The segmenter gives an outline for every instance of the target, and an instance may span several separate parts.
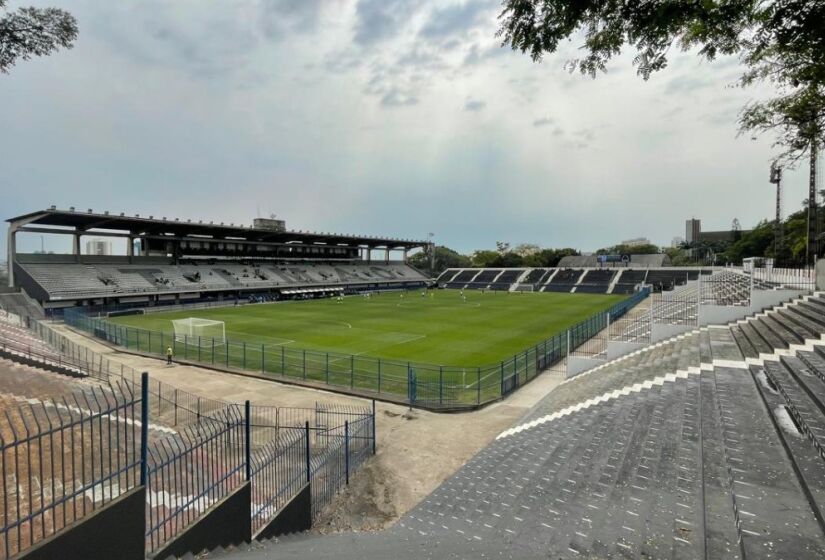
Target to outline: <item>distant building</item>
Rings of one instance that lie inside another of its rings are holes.
[[[112,245],[110,241],[98,239],[93,239],[86,241],[86,255],[96,255],[107,256],[112,254]]]
[[[705,242],[706,243],[714,243],[733,242],[735,239],[735,235],[732,229],[713,231],[702,231],[700,219],[691,218],[686,221],[686,242],[692,244]],[[749,234],[751,230],[741,230],[741,234]]]
[[[651,241],[647,238],[643,237],[638,237],[640,238],[635,238],[622,241],[621,244],[627,246],[631,247],[635,247],[645,245],[652,245]]]
[[[682,237],[678,236],[672,238],[671,245],[672,248],[677,248],[681,246],[685,241],[686,240]]]
[[[688,243],[695,243],[699,241],[699,237],[701,232],[701,222],[699,219],[691,218],[686,221],[686,228],[685,241]]]

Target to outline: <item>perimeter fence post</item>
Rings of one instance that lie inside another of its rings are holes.
[[[146,487],[148,476],[148,429],[149,423],[148,400],[148,372],[142,372],[141,377],[141,438],[140,461],[140,485]]]
[[[305,421],[305,429],[306,445],[305,449],[306,469],[306,481],[308,484],[311,480],[311,465],[310,442],[310,434],[309,421]]]
[[[251,463],[251,404],[249,400],[245,400],[245,450],[246,472],[246,480],[251,481],[252,470]]]
[[[349,446],[349,424],[348,420],[345,420],[344,428],[345,434],[344,448],[345,452],[345,482],[348,486],[349,482],[349,471],[350,467]]]
[[[376,453],[377,431],[376,433],[376,402],[374,398],[372,401],[372,451],[374,456]]]

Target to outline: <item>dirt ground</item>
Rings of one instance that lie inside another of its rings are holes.
[[[546,372],[502,401],[475,412],[444,414],[415,410],[394,404],[377,403],[377,454],[351,479],[351,483],[315,525],[319,532],[379,530],[390,525],[425,497],[502,431],[509,427],[545,395],[563,380],[562,374]],[[369,401],[329,392],[288,385],[189,366],[175,365],[168,368],[162,360],[120,352],[63,326],[57,326],[58,330],[79,344],[83,344],[113,360],[150,374],[161,381],[203,396],[239,402],[249,399],[256,404],[286,406],[313,406],[315,402],[347,404],[364,404]]]

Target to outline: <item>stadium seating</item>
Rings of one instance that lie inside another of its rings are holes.
[[[576,293],[607,293],[610,287],[612,281],[616,274],[616,271],[607,269],[591,269],[586,271],[576,288]]]
[[[551,278],[548,283],[543,286],[542,291],[551,292],[571,292],[583,274],[583,271],[579,269],[559,269],[555,275]]]
[[[618,294],[628,294],[633,293],[638,285],[645,283],[648,272],[647,270],[624,269],[620,271],[620,275],[611,293]]]
[[[43,263],[21,264],[22,269],[55,300],[79,298],[123,296],[164,292],[239,290],[305,286],[353,284],[362,285],[412,282],[421,283],[427,278],[404,263],[360,263],[332,264],[308,262],[283,264],[277,263],[249,263],[230,261],[189,260],[176,265],[156,265]]]
[[[42,308],[23,293],[7,293],[5,294],[0,294],[0,308],[8,312],[21,316],[25,316],[37,318],[42,318],[44,315]]]

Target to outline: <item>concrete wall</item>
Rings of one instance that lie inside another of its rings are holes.
[[[816,268],[816,290],[825,290],[825,259],[821,259],[817,261]]]
[[[14,560],[85,560],[101,558],[117,558],[123,560],[145,560],[145,507],[146,499],[145,488],[141,487],[129,492],[100,509],[72,524],[18,556]]]
[[[573,377],[585,371],[587,371],[607,362],[603,359],[574,356],[569,356],[567,363],[567,370],[566,377],[569,378]]]
[[[287,534],[306,531],[310,529],[312,525],[311,490],[309,482],[304,488],[283,507],[273,519],[254,536],[255,539],[267,539]]]
[[[607,348],[607,359],[612,360],[639,350],[648,346],[648,343],[635,343],[631,342],[609,341]]]
[[[700,305],[699,310],[699,326],[719,324],[724,324],[741,319],[760,312],[766,308],[770,308],[799,297],[806,292],[802,290],[790,289],[780,290],[753,290],[750,306],[732,306]]]
[[[694,326],[678,325],[662,324],[654,323],[652,327],[651,338],[651,344],[653,344],[690,331],[694,329]]]
[[[242,486],[211,507],[193,524],[176,537],[168,542],[157,552],[152,557],[157,560],[164,560],[171,557],[176,558],[182,557],[190,553],[194,555],[206,550],[211,550],[218,547],[225,547],[251,541],[251,488],[250,483],[246,481]]]

